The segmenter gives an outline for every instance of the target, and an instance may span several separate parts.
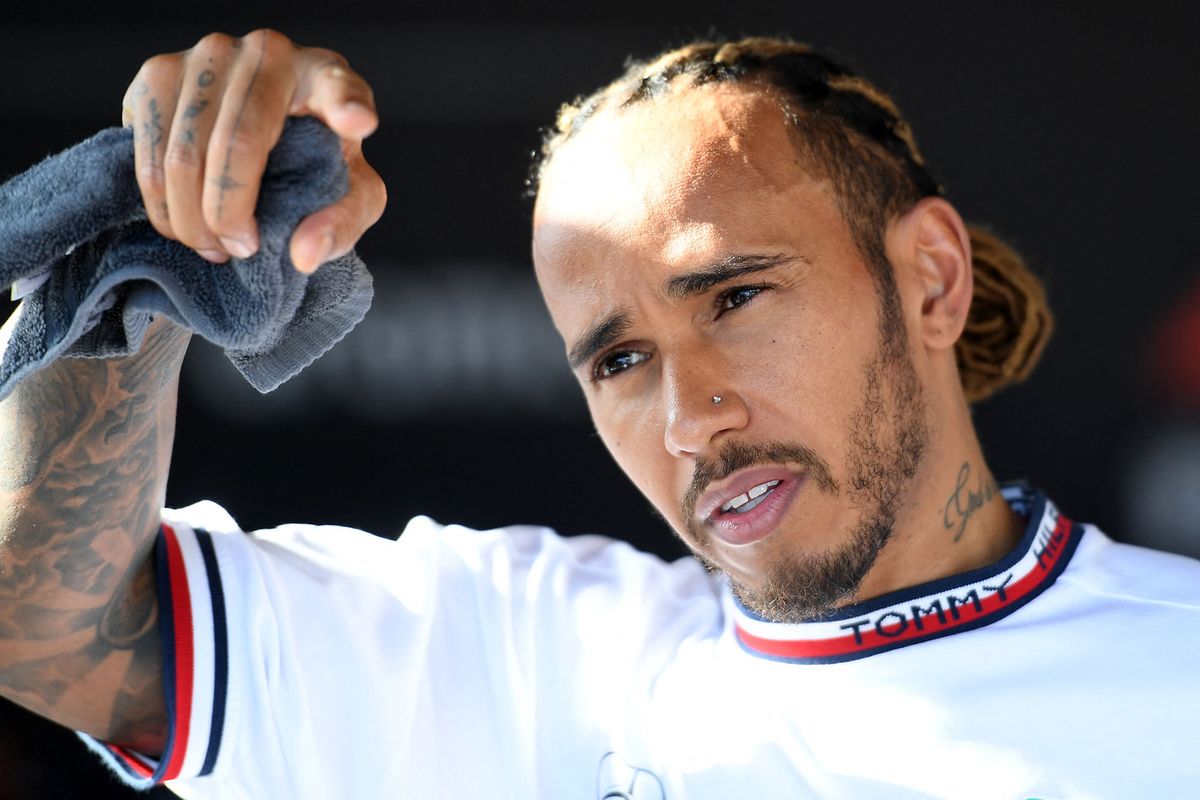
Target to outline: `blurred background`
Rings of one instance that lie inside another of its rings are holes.
[[[1200,181],[1200,6],[1189,3],[724,2],[695,0],[673,11],[650,3],[341,2],[310,11],[294,3],[40,3],[0,22],[0,177],[6,177],[118,120],[123,91],[145,57],[185,48],[211,29],[240,34],[264,25],[343,53],[374,86],[383,124],[365,150],[389,186],[390,207],[358,248],[375,275],[377,299],[366,321],[320,362],[270,396],[258,396],[214,349],[196,341],[185,367],[169,502],[177,506],[207,497],[224,505],[248,529],[289,521],[341,523],[394,537],[414,513],[483,528],[525,521],[622,537],[669,558],[684,552],[615,466],[595,435],[533,281],[528,253],[529,208],[521,193],[530,151],[561,102],[613,78],[625,59],[705,34],[788,33],[850,61],[897,99],[950,198],[969,220],[989,223],[1018,246],[1047,284],[1058,330],[1035,376],[975,410],[985,450],[1000,479],[1024,478],[1045,489],[1074,518],[1096,522],[1116,538],[1200,556],[1200,271],[1196,187]],[[0,700],[0,798],[129,798],[71,735]]]

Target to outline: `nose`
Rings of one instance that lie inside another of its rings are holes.
[[[744,399],[732,384],[727,373],[717,370],[686,368],[681,365],[669,365],[664,370],[663,392],[666,415],[664,442],[667,451],[673,455],[684,457],[696,456],[711,448],[725,433],[744,429],[749,421],[749,409]]]

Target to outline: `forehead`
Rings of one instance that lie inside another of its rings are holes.
[[[684,90],[625,108],[602,110],[556,152],[544,170],[534,215],[537,229],[549,224],[632,228],[650,212],[662,222],[670,214],[691,219],[705,217],[706,200],[721,199],[730,191],[748,195],[768,191],[799,177],[786,167],[796,160],[781,105],[766,93],[733,84],[711,84]]]
[[[572,326],[568,317],[587,316],[633,277],[658,278],[743,249],[778,247],[796,232],[797,215],[826,189],[800,165],[781,102],[765,90],[733,84],[712,84],[687,89],[625,108],[602,110],[554,154],[543,173],[534,215],[533,256],[539,279],[556,323],[565,335]]]

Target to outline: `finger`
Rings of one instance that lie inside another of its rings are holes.
[[[253,214],[268,154],[281,136],[288,103],[294,89],[294,74],[290,67],[281,70],[279,63],[288,64],[293,44],[279,33],[263,30],[246,36],[230,73],[207,151],[202,207],[207,228],[216,234],[227,251],[240,258],[250,257],[259,247],[258,233]]]
[[[176,238],[170,222],[164,182],[164,157],[166,145],[166,128],[175,111],[180,60],[179,55],[161,55],[146,61],[127,94],[130,110],[130,122],[134,135],[135,172],[149,221],[165,237]]]
[[[141,84],[136,80],[128,86],[122,101],[122,112],[121,121],[122,127],[127,128],[131,127],[133,123],[134,108],[133,107],[135,90],[140,88]]]
[[[344,139],[360,140],[370,135],[378,127],[378,118],[372,90],[367,82],[349,67],[344,58],[332,51],[314,48],[306,50],[305,62],[299,71],[296,91],[289,112],[296,115],[307,114],[316,116]]]
[[[171,128],[165,154],[165,192],[172,227],[179,241],[194,249],[208,260],[218,263],[226,262],[229,257],[216,234],[209,230],[203,215],[202,199],[204,190],[205,158],[217,114],[217,105],[224,89],[224,67],[231,53],[228,36],[221,41],[214,37],[201,41],[188,61],[180,83],[179,101]]]
[[[350,191],[339,202],[318,211],[305,218],[294,232],[290,244],[290,256],[297,271],[310,274],[322,264],[351,250],[365,231],[379,220],[386,205],[386,189],[380,176],[366,161],[360,150],[348,160],[350,176]]]

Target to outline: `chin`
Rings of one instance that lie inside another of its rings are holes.
[[[715,565],[730,578],[732,592],[746,608],[771,621],[790,623],[808,621],[825,617],[856,598],[863,583],[892,534],[893,524],[889,518],[875,518],[860,521],[838,544],[816,553],[783,548],[752,568]]]

